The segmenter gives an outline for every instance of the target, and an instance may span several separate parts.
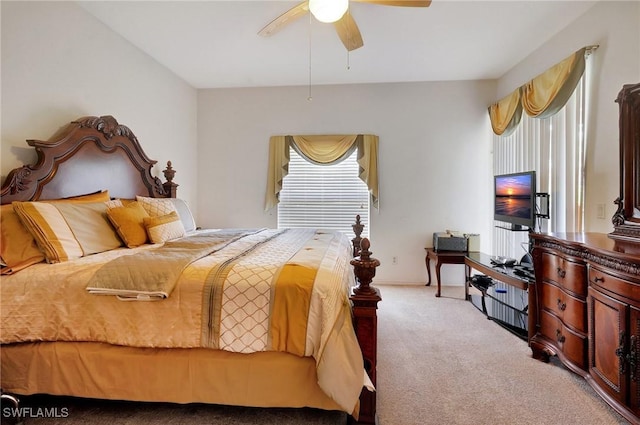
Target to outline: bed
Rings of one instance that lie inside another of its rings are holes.
[[[165,182],[151,174],[155,161],[148,158],[132,131],[111,116],[79,118],[60,128],[48,141],[27,140],[36,151],[38,162],[12,170],[2,185],[1,199],[3,276],[1,286],[1,386],[4,394],[25,395],[40,393],[106,399],[184,403],[196,402],[257,407],[306,407],[345,411],[354,423],[375,423],[376,342],[378,290],[370,285],[379,262],[370,256],[368,239],[361,239],[362,225],[356,220],[353,246],[344,235],[316,229],[197,229],[187,204],[179,199],[171,162],[164,171]]]

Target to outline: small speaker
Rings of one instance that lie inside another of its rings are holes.
[[[533,266],[533,260],[531,254],[527,253],[528,254],[523,255],[521,259],[520,260],[519,264],[523,266],[528,266],[532,268]]]

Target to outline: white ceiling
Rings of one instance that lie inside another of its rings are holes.
[[[571,1],[468,1],[436,0],[427,8],[392,7],[352,2],[350,11],[359,26],[365,46],[347,54],[332,25],[320,23],[307,17],[295,21],[267,39],[256,34],[261,28],[294,5],[298,1],[99,1],[77,2],[88,12],[196,88],[242,87],[323,84],[494,79],[501,76],[592,6],[596,2]]]

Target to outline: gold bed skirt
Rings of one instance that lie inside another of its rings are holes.
[[[229,405],[263,407],[310,407],[328,410],[343,410],[324,393],[317,384],[316,365],[314,360],[279,352],[264,352],[244,354],[200,348],[174,349],[136,348],[89,342],[41,342],[2,345],[0,349],[1,361],[1,386],[4,392],[22,395],[41,393],[103,399],[184,403],[196,402]]]

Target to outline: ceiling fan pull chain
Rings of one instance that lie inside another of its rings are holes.
[[[351,50],[347,49],[347,70],[350,70],[350,51]],[[350,28],[349,26],[347,29],[347,35],[348,39],[351,39],[351,35]],[[350,2],[347,11],[347,13],[350,14]]]
[[[309,13],[308,39],[309,64],[308,65],[308,97],[307,99],[309,102],[312,101],[311,85],[312,85],[312,57],[311,53],[312,49],[311,34],[312,36],[312,15],[313,14]]]

